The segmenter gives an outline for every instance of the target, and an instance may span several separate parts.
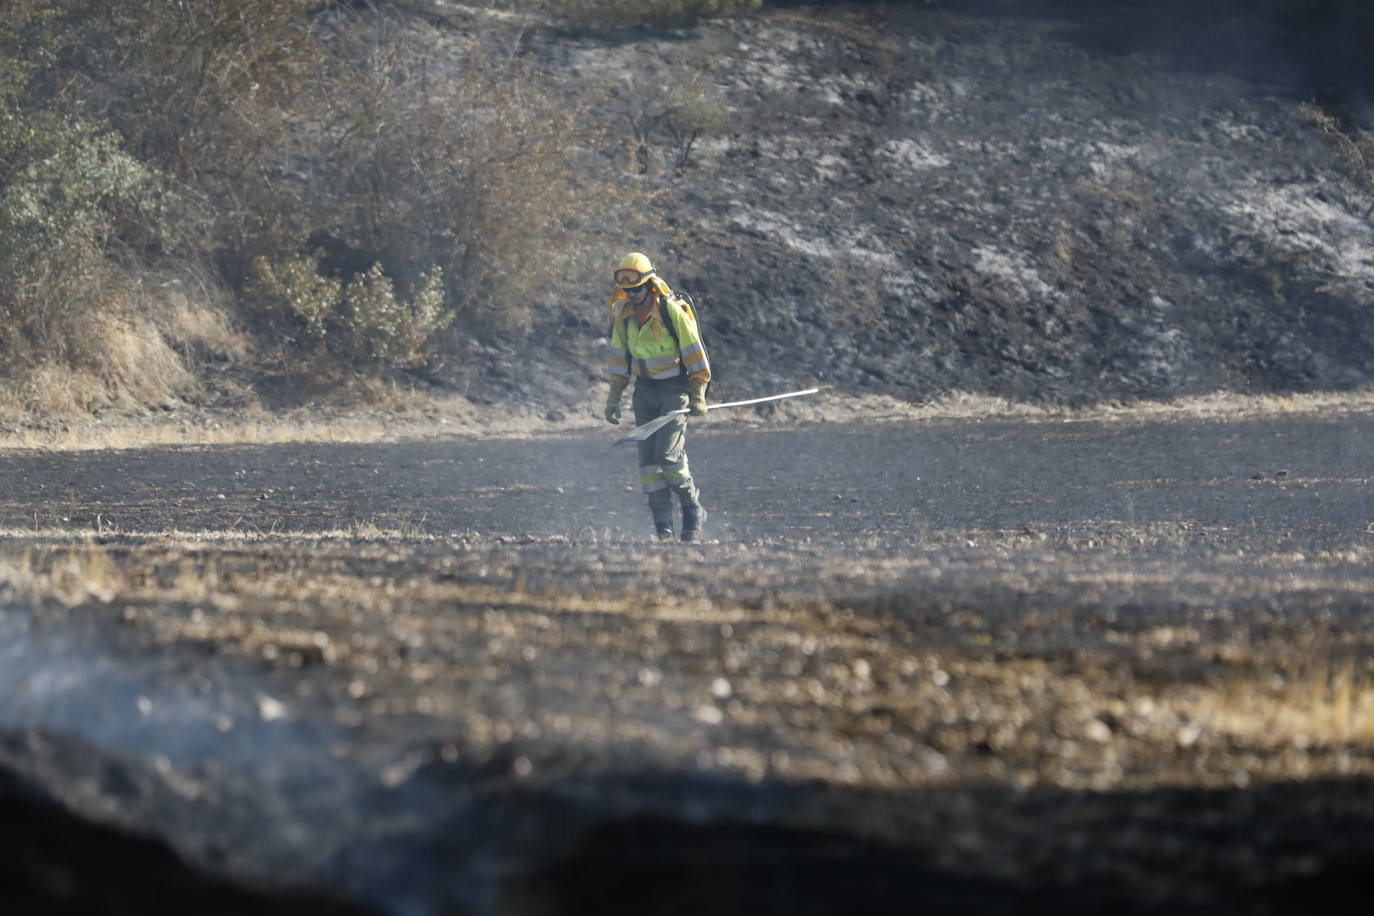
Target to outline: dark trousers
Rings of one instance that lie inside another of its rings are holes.
[[[639,469],[641,484],[648,497],[649,505],[656,524],[672,524],[673,516],[671,494],[676,494],[683,507],[699,506],[699,492],[692,479],[686,453],[687,416],[679,415],[649,438],[638,443]],[[660,381],[643,378],[636,378],[632,401],[636,425],[645,423],[673,410],[686,408],[688,404],[687,381],[685,375]]]

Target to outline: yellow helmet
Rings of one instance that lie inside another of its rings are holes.
[[[622,259],[614,273],[614,281],[617,288],[624,289],[640,286],[654,276],[655,270],[648,256],[639,252],[632,252]]]

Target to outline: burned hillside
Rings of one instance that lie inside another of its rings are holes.
[[[576,82],[620,83],[619,108],[665,105],[666,86],[698,84],[728,106],[728,128],[699,141],[686,168],[678,168],[667,135],[648,167],[675,196],[659,212],[661,229],[634,239],[607,238],[606,257],[621,243],[661,251],[666,274],[698,297],[712,335],[723,388],[813,382],[922,400],[955,390],[1037,401],[1164,398],[1210,391],[1272,392],[1354,388],[1367,382],[1374,281],[1374,185],[1342,156],[1341,145],[1360,141],[1369,115],[1348,55],[1293,48],[1308,21],[1277,18],[1264,9],[1186,12],[1181,4],[1155,4],[1120,16],[1073,3],[800,5],[666,35],[532,42],[533,53]]]

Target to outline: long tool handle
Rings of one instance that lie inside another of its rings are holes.
[[[612,444],[616,446],[633,441],[642,441],[659,430],[675,416],[688,413],[688,409],[675,409],[633,429]],[[746,406],[817,393],[818,387],[748,400],[707,405],[707,410]]]
[[[706,410],[713,410],[753,405],[768,402],[800,396],[818,393],[818,387],[804,390],[746,400],[713,404],[708,404]],[[690,413],[687,408],[679,408],[668,412],[655,419],[657,419]]]
[[[746,406],[784,399],[818,393],[818,388],[807,389],[747,400],[706,405],[708,410]],[[676,410],[674,414],[688,412],[684,410]]]

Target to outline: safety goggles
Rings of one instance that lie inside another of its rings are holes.
[[[628,268],[619,268],[614,273],[614,278],[616,285],[625,288],[630,288],[639,286],[646,282],[653,275],[653,271],[643,272]]]

